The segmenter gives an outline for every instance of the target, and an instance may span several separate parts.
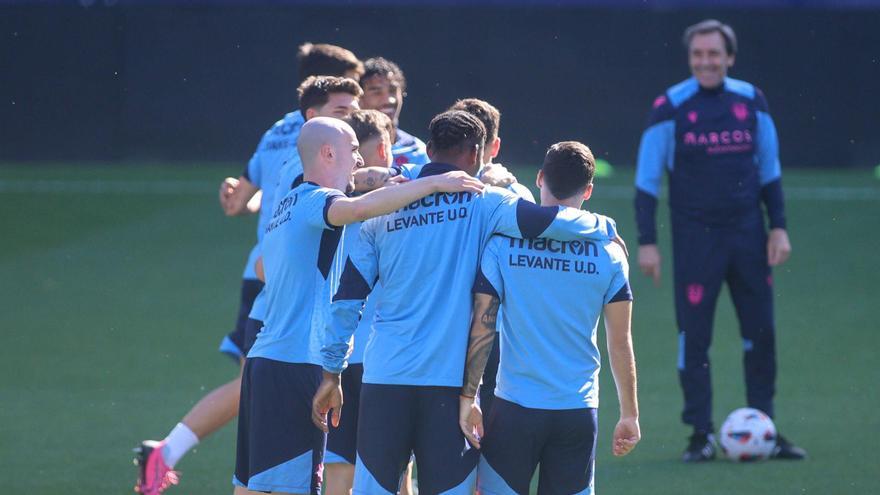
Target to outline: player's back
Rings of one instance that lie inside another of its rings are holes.
[[[622,249],[616,243],[583,239],[564,242],[541,238],[526,240],[494,235],[485,249],[475,290],[497,294],[501,300],[501,357],[497,380],[496,395],[525,407],[543,409],[567,409],[598,406],[598,377],[600,357],[596,342],[596,331],[599,318],[605,305],[615,301],[632,299],[627,279],[628,265]]]
[[[261,245],[266,283],[266,315],[263,328],[247,357],[262,357],[287,362],[320,364],[320,352],[323,328],[331,293],[331,281],[337,280],[341,272],[341,261],[335,254],[343,233],[343,228],[330,226],[325,217],[325,210],[335,198],[343,196],[340,191],[319,186],[305,181],[293,188],[279,203],[274,212]]]

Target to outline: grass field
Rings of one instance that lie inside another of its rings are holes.
[[[241,268],[254,237],[255,220],[226,219],[216,205],[215,188],[220,178],[238,172],[238,166],[0,166],[0,328],[2,332],[0,387],[0,478],[7,494],[129,494],[135,477],[130,451],[142,438],[162,438],[202,394],[233,377],[237,367],[215,350],[235,316]],[[880,420],[877,413],[880,402],[880,326],[877,322],[880,274],[880,184],[869,171],[786,171],[789,228],[794,250],[792,259],[775,273],[779,359],[778,428],[810,452],[807,462],[738,465],[722,461],[686,467],[677,460],[689,431],[678,421],[681,399],[675,370],[676,332],[673,318],[669,248],[664,249],[663,284],[658,290],[634,268],[632,279],[636,299],[633,328],[640,383],[642,442],[630,456],[619,460],[610,456],[610,435],[618,414],[609,369],[603,372],[596,490],[604,494],[880,494]],[[716,424],[744,401],[740,344],[734,315],[726,291],[719,305],[712,353]],[[204,442],[179,464],[183,483],[168,493],[192,494],[231,493],[235,427],[230,426]],[[630,196],[631,172],[622,171],[599,182],[589,208],[616,217],[632,252],[636,245]],[[660,211],[662,242],[668,246],[667,211]],[[522,171],[521,180],[531,185],[532,171]]]

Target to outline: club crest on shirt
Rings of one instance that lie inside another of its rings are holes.
[[[746,105],[742,102],[738,102],[731,105],[731,110],[736,119],[740,121],[740,122],[745,121],[748,117],[748,109]]]
[[[702,300],[704,295],[704,287],[700,284],[695,283],[691,284],[687,287],[687,294],[688,300],[690,304],[695,306],[699,304]]]
[[[692,123],[696,123],[698,119],[698,113],[695,111],[691,111],[687,113],[687,117],[690,122]]]

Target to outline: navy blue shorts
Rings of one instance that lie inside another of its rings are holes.
[[[593,482],[595,451],[597,431],[597,412],[595,408],[556,410],[526,408],[496,396],[486,423],[479,467],[479,491],[484,494],[529,494],[529,487],[536,468],[540,464],[538,495],[557,494],[593,493]]]
[[[418,485],[421,493],[472,494],[478,458],[476,449],[465,450],[466,441],[458,425],[460,387],[389,385],[363,383],[361,391],[360,411],[358,425],[357,452],[353,494],[397,494],[401,476],[414,452],[418,469]]]
[[[363,371],[363,364],[358,363],[349,365],[342,373],[343,405],[339,426],[335,428],[331,426],[327,439],[327,447],[324,459],[324,464],[339,463],[355,464],[356,458],[357,423],[358,423],[360,399]]]
[[[246,327],[247,321],[255,299],[264,286],[262,281],[251,279],[243,279],[240,292],[240,302],[238,314],[234,329],[225,336],[221,342],[219,350],[228,355],[237,362],[246,356],[250,346],[246,345],[245,338]]]
[[[313,364],[288,363],[262,358],[247,358],[243,372],[239,416],[234,484],[256,491],[272,492],[276,491],[303,494],[319,494],[321,490],[325,436],[311,421],[311,403],[322,378],[322,368]]]

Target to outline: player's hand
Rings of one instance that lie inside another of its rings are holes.
[[[449,193],[456,192],[467,192],[480,193],[485,187],[483,183],[479,180],[462,171],[453,171],[438,175],[432,176],[426,179],[434,181],[434,188],[436,192],[445,192]]]
[[[484,184],[505,188],[513,183],[517,182],[516,177],[505,167],[501,164],[491,163],[484,166],[480,179]]]
[[[653,278],[654,285],[658,287],[660,286],[661,267],[661,258],[657,244],[647,244],[639,247],[638,258],[638,263],[641,270],[644,274]]]
[[[228,203],[229,199],[233,194],[236,188],[239,184],[239,180],[232,177],[227,177],[221,182],[219,190],[219,202],[225,213],[228,209]]]
[[[483,420],[482,413],[479,406],[475,403],[475,398],[460,396],[460,420],[459,418],[460,427],[468,442],[475,448],[479,449],[481,440],[483,436]]]
[[[312,421],[317,427],[326,433],[329,433],[328,418],[328,413],[332,408],[332,426],[338,427],[341,415],[341,411],[343,403],[343,398],[340,375],[323,371],[323,379],[313,399],[312,414]]]
[[[786,229],[776,228],[770,230],[767,243],[768,264],[772,267],[780,265],[787,261],[791,252],[791,247],[788,235]]]
[[[629,454],[640,440],[641,436],[639,423],[637,418],[625,418],[621,417],[616,426],[613,434],[612,453],[616,456],[623,456]]]

